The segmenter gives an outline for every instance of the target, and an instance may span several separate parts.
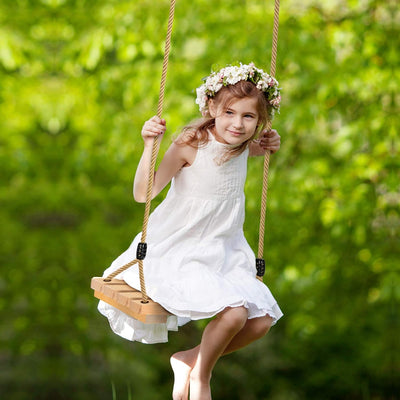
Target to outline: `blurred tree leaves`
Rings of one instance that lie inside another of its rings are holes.
[[[98,275],[125,249],[141,225],[142,206],[134,203],[131,196],[132,177],[142,148],[139,132],[143,121],[155,114],[169,2],[98,0],[1,0],[0,9],[0,219],[1,262],[0,395],[8,399],[108,399],[113,398],[156,399],[170,397],[171,385],[168,357],[174,351],[197,344],[203,323],[186,325],[179,334],[172,334],[167,345],[146,346],[128,343],[113,334],[98,312],[89,287],[90,276]],[[286,315],[266,338],[221,361],[213,376],[214,399],[394,399],[398,390],[399,366],[397,341],[399,286],[399,147],[397,138],[400,87],[398,43],[400,16],[396,1],[287,1],[281,4],[277,76],[283,89],[283,109],[274,124],[282,136],[282,150],[272,158],[267,222],[266,255],[268,270],[266,280]],[[164,114],[168,122],[168,134],[161,145],[164,152],[175,132],[197,115],[193,91],[214,64],[224,65],[238,60],[255,63],[268,70],[274,5],[260,0],[177,2]],[[248,162],[246,235],[254,249],[257,245],[261,159]]]

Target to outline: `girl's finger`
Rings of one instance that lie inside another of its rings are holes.
[[[165,132],[166,129],[165,125],[160,124],[156,123],[152,123],[152,124],[145,125],[145,129],[147,129],[156,132]]]
[[[263,146],[278,146],[280,143],[280,138],[275,138],[271,139],[264,139],[260,141],[260,144]]]
[[[145,122],[145,124],[149,124],[152,125],[152,124],[165,126],[166,124],[166,123],[165,119],[162,119],[157,116],[153,116],[153,117],[149,119],[149,120]]]
[[[268,131],[263,131],[263,137],[270,138],[276,136],[278,136],[279,138],[278,132],[274,129],[272,129]]]

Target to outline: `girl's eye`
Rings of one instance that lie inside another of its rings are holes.
[[[226,114],[231,115],[233,114],[233,112],[229,110],[228,111],[227,109]]]
[[[254,116],[249,114],[245,115],[246,118],[250,118],[250,119],[254,118]]]

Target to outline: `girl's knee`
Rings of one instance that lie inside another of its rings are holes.
[[[249,328],[254,336],[256,338],[260,338],[267,334],[270,329],[272,325],[273,320],[270,316],[266,316],[264,317],[256,318],[252,320],[249,320]]]
[[[228,308],[223,311],[220,315],[220,316],[225,322],[228,326],[235,330],[239,330],[244,327],[247,321],[248,317],[248,312],[246,308],[244,307],[234,307],[232,308]]]

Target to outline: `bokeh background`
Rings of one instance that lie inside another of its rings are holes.
[[[205,322],[191,323],[170,336],[169,344],[149,345],[128,342],[112,333],[107,322],[96,310],[97,303],[90,288],[91,276],[99,276],[112,260],[128,247],[133,236],[141,229],[143,206],[132,201],[132,179],[142,148],[140,127],[156,110],[169,3],[165,0],[0,0],[0,315],[0,398],[8,400],[42,399],[95,400],[117,399],[154,400],[171,398],[172,378],[168,361],[171,353],[198,343]],[[400,94],[399,47],[400,11],[396,0],[285,0],[281,5],[277,74],[282,90],[283,104],[273,124],[282,137],[282,149],[271,158],[265,258],[267,262],[266,281],[286,314],[265,338],[219,361],[213,376],[213,399],[239,400],[368,400],[399,399],[398,301],[400,297],[399,256],[399,142],[398,138]],[[198,116],[194,91],[214,63],[223,66],[235,61],[252,62],[269,71],[274,1],[254,0],[177,0],[164,112],[168,127],[161,153],[185,124]],[[254,250],[257,244],[262,159],[250,159],[246,194],[247,200],[246,235]],[[162,200],[165,190],[153,203]]]

